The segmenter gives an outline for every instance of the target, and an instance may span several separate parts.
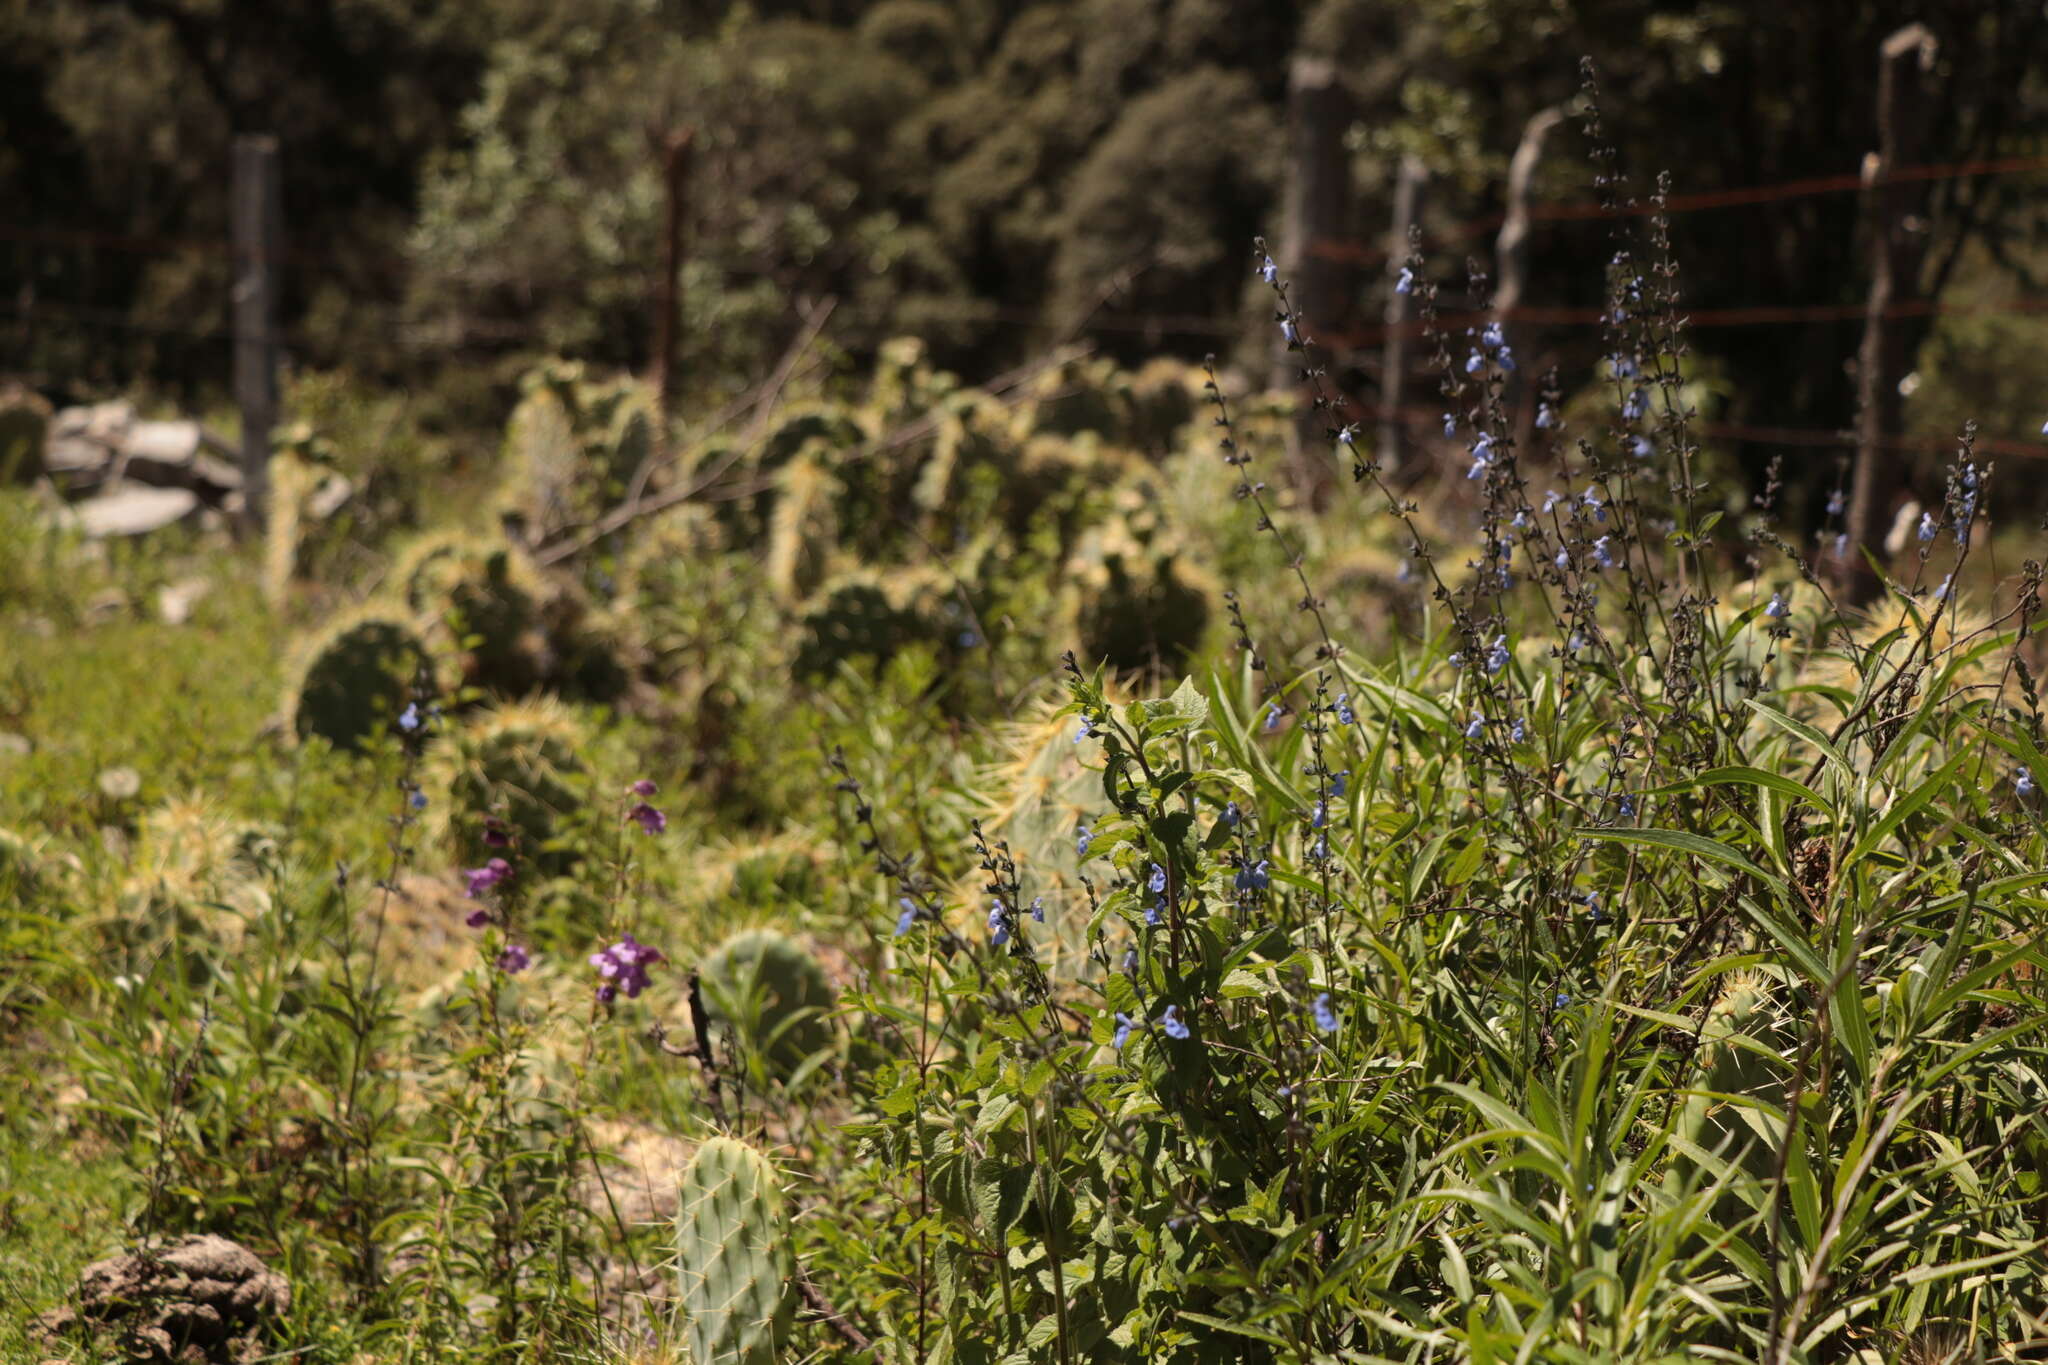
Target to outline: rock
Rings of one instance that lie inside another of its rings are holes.
[[[78,505],[75,512],[79,529],[88,537],[130,536],[143,534],[172,525],[193,514],[201,504],[198,495],[188,488],[153,488],[136,485],[124,485],[114,487]]]
[[[161,587],[156,598],[159,618],[167,625],[176,626],[185,624],[190,618],[193,608],[212,590],[211,580],[201,577],[192,577]]]
[[[81,1273],[73,1306],[51,1310],[33,1321],[32,1333],[50,1342],[97,1328],[112,1328],[129,1360],[165,1364],[190,1362],[229,1363],[253,1360],[263,1354],[263,1334],[290,1307],[290,1285],[244,1246],[215,1235],[189,1236],[155,1255],[119,1255],[88,1265]]]
[[[43,448],[43,468],[64,491],[71,491],[96,486],[111,477],[116,455],[112,448],[83,435],[59,435],[53,434]]]

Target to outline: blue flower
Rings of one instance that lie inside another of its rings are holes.
[[[1488,323],[1481,335],[1481,344],[1489,350],[1500,350],[1505,344],[1504,333],[1500,322],[1496,320]]]
[[[1274,731],[1278,728],[1283,713],[1281,704],[1276,700],[1270,702],[1262,727],[1265,732],[1269,733]]]
[[[1350,770],[1346,769],[1332,775],[1330,783],[1330,796],[1334,799],[1341,799],[1346,795]]]
[[[1596,522],[1604,523],[1607,515],[1605,506],[1597,491],[1589,488],[1582,496],[1580,500],[1583,506],[1592,513]]]
[[[906,896],[898,899],[901,912],[895,926],[895,935],[901,937],[909,932],[918,916],[918,906]]]
[[[410,734],[419,730],[423,722],[417,703],[413,702],[408,704],[398,719],[399,728],[405,733]]]
[[[1178,1005],[1168,1004],[1158,1022],[1160,1027],[1169,1037],[1180,1040],[1186,1040],[1190,1035],[1190,1031],[1179,1015]]]
[[[1030,908],[1033,920],[1039,923],[1045,923],[1045,910],[1043,904],[1042,897],[1035,897]]]
[[[1336,437],[1336,443],[1342,446],[1355,448],[1355,437],[1357,429],[1356,424],[1347,424],[1338,431]]]
[[[1348,702],[1348,692],[1339,692],[1334,708],[1339,723],[1347,726],[1355,723],[1355,715]]]
[[[1261,262],[1258,268],[1258,272],[1265,283],[1271,285],[1277,283],[1278,275],[1276,264],[1269,255],[1262,255]]]
[[[1512,372],[1517,368],[1511,349],[1506,346],[1502,346],[1495,357],[1498,364],[1503,371]]]
[[[1837,488],[1831,492],[1825,511],[1827,516],[1831,518],[1841,516],[1844,510],[1844,490]]]
[[[1454,414],[1447,412],[1443,414],[1443,434],[1446,439],[1455,437],[1457,429],[1457,419]]]
[[[1581,649],[1585,643],[1584,635],[1578,631],[1574,631],[1569,638],[1567,645],[1568,652],[1575,653]]]
[[[1394,288],[1395,293],[1402,295],[1407,295],[1411,293],[1416,279],[1411,268],[1404,266],[1399,273]]]
[[[1554,1004],[1556,1008],[1561,1009],[1566,1008],[1571,1003],[1571,998],[1568,994],[1560,993],[1555,996]]]
[[[1536,428],[1545,430],[1552,429],[1558,426],[1559,422],[1558,416],[1553,406],[1548,401],[1540,402],[1534,424]]]
[[[1637,435],[1631,442],[1631,449],[1636,458],[1647,460],[1654,454],[1654,444],[1647,436]]]
[[[1321,834],[1310,850],[1308,856],[1312,862],[1320,863],[1328,860],[1330,856],[1327,834]]]
[[[1616,801],[1620,817],[1624,819],[1634,819],[1637,813],[1637,805],[1633,796],[1627,793],[1623,793],[1617,796]]]
[[[1126,950],[1122,963],[1122,970],[1126,973],[1134,973],[1138,965],[1138,952],[1135,947],[1131,947]]]
[[[1490,674],[1497,674],[1510,662],[1510,653],[1504,643],[1504,635],[1497,635],[1488,651],[1485,662],[1486,671]]]
[[[1938,522],[1931,512],[1923,512],[1919,522],[1917,532],[1919,540],[1924,543],[1934,540],[1938,530]]]
[[[1092,738],[1097,734],[1092,717],[1084,713],[1080,718],[1073,742],[1078,743],[1086,739]]]
[[[1834,544],[1834,553],[1836,557],[1843,558],[1847,556],[1849,544],[1849,537],[1845,532],[1837,535]]]
[[[1113,1040],[1113,1046],[1120,1051],[1126,1044],[1135,1025],[1135,1021],[1122,1012],[1117,1012],[1115,1016],[1117,1024]]]
[[[1475,713],[1470,719],[1464,730],[1465,737],[1469,740],[1476,740],[1482,737],[1484,726],[1484,716]]]
[[[1610,358],[1610,369],[1613,377],[1624,379],[1635,377],[1639,372],[1636,360],[1630,355],[1617,355]]]
[[[1092,832],[1089,826],[1084,823],[1077,828],[1076,841],[1077,856],[1083,857],[1087,855],[1092,838]]]
[[[1284,340],[1291,346],[1300,345],[1300,334],[1293,319],[1289,317],[1280,319],[1280,325]]]
[[[1326,991],[1317,996],[1312,1007],[1313,1014],[1316,1025],[1322,1032],[1333,1034],[1338,1031],[1339,1021],[1331,1005],[1331,995]]]
[[[1233,828],[1237,827],[1240,823],[1242,818],[1242,811],[1234,800],[1226,803],[1221,815],[1221,818],[1225,824]]]
[[[2020,769],[2015,778],[2015,787],[2017,795],[2023,799],[2031,797],[2036,790],[2036,784],[2032,772],[2027,769]]]
[[[1764,614],[1769,618],[1782,619],[1790,616],[1789,607],[1784,600],[1782,592],[1775,592],[1772,598],[1766,606]]]
[[[1266,889],[1270,883],[1270,861],[1262,859],[1255,863],[1246,863],[1241,866],[1235,881],[1235,887],[1238,892],[1248,894]]]
[[[1515,721],[1511,731],[1510,739],[1512,743],[1519,744],[1526,740],[1526,724],[1525,719],[1518,717]]]
[[[1555,489],[1547,491],[1544,503],[1541,509],[1542,513],[1546,515],[1550,514],[1559,503],[1564,500],[1564,495]]]
[[[957,645],[963,649],[971,649],[979,646],[981,642],[980,638],[972,629],[961,631],[957,638]]]
[[[1646,391],[1640,386],[1631,391],[1625,400],[1622,409],[1623,420],[1634,421],[1644,416],[1647,411],[1648,398]]]
[[[994,946],[1002,946],[1008,941],[1009,935],[1007,908],[999,898],[993,902],[987,918],[987,924],[992,933],[992,942]]]
[[[408,806],[415,811],[424,810],[428,804],[428,798],[423,792],[415,788],[410,793],[408,797]]]
[[[1595,560],[1601,569],[1606,569],[1614,567],[1614,560],[1609,546],[1611,537],[1603,534],[1595,540],[1592,549]]]
[[[1320,829],[1324,827],[1327,822],[1328,810],[1328,800],[1319,798],[1314,807],[1310,823],[1311,828]]]
[[[1568,571],[1570,564],[1570,558],[1568,550],[1561,547],[1555,556],[1554,563],[1557,570],[1562,573]]]
[[[1149,890],[1156,894],[1162,893],[1166,890],[1168,882],[1167,874],[1164,868],[1155,862],[1151,864],[1149,878],[1147,884]]]
[[[1483,367],[1484,359],[1480,351],[1475,349],[1470,354],[1465,366],[1465,373],[1470,374],[1478,374]]]
[[[1952,587],[1952,573],[1945,577],[1935,591],[1934,597],[1937,602],[1945,602],[1950,595]]]
[[[1587,906],[1587,917],[1589,922],[1596,925],[1602,923],[1607,918],[1602,908],[1602,898],[1598,892],[1587,892],[1580,898],[1581,902]]]
[[[1157,927],[1163,922],[1161,914],[1162,904],[1159,900],[1155,899],[1146,905],[1144,913],[1145,922],[1148,926]]]

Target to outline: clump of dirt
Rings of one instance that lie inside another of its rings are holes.
[[[219,1235],[189,1236],[168,1247],[139,1254],[124,1254],[96,1262],[82,1270],[72,1305],[46,1312],[33,1323],[35,1332],[53,1342],[64,1337],[111,1334],[129,1360],[166,1365],[235,1365],[265,1354],[263,1336],[269,1324],[289,1309],[290,1285],[248,1249]]]

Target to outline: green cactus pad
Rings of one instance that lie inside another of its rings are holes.
[[[714,1018],[740,1030],[776,1075],[786,1078],[807,1058],[830,1044],[832,1033],[828,1016],[837,994],[816,960],[796,940],[770,929],[742,931],[726,941],[702,967],[707,1006]]]
[[[340,749],[359,749],[379,725],[394,726],[423,674],[431,684],[433,669],[424,641],[402,617],[371,608],[341,622],[301,644],[282,709],[294,734],[302,740],[318,735]]]
[[[676,1225],[680,1322],[692,1365],[778,1365],[788,1338],[794,1309],[793,1281],[795,1265],[785,1200],[776,1171],[761,1153],[732,1137],[716,1136],[701,1145],[681,1177]]]

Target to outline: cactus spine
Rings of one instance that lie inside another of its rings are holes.
[[[792,1286],[795,1265],[784,1196],[774,1167],[755,1149],[730,1137],[714,1136],[699,1147],[681,1179],[676,1224],[680,1310],[692,1365],[778,1365],[788,1338],[794,1308]]]
[[[740,1033],[776,1076],[787,1078],[804,1060],[830,1044],[831,1030],[827,1015],[835,1003],[836,993],[816,960],[792,938],[771,929],[753,929],[731,936],[703,966],[708,1011]]]

